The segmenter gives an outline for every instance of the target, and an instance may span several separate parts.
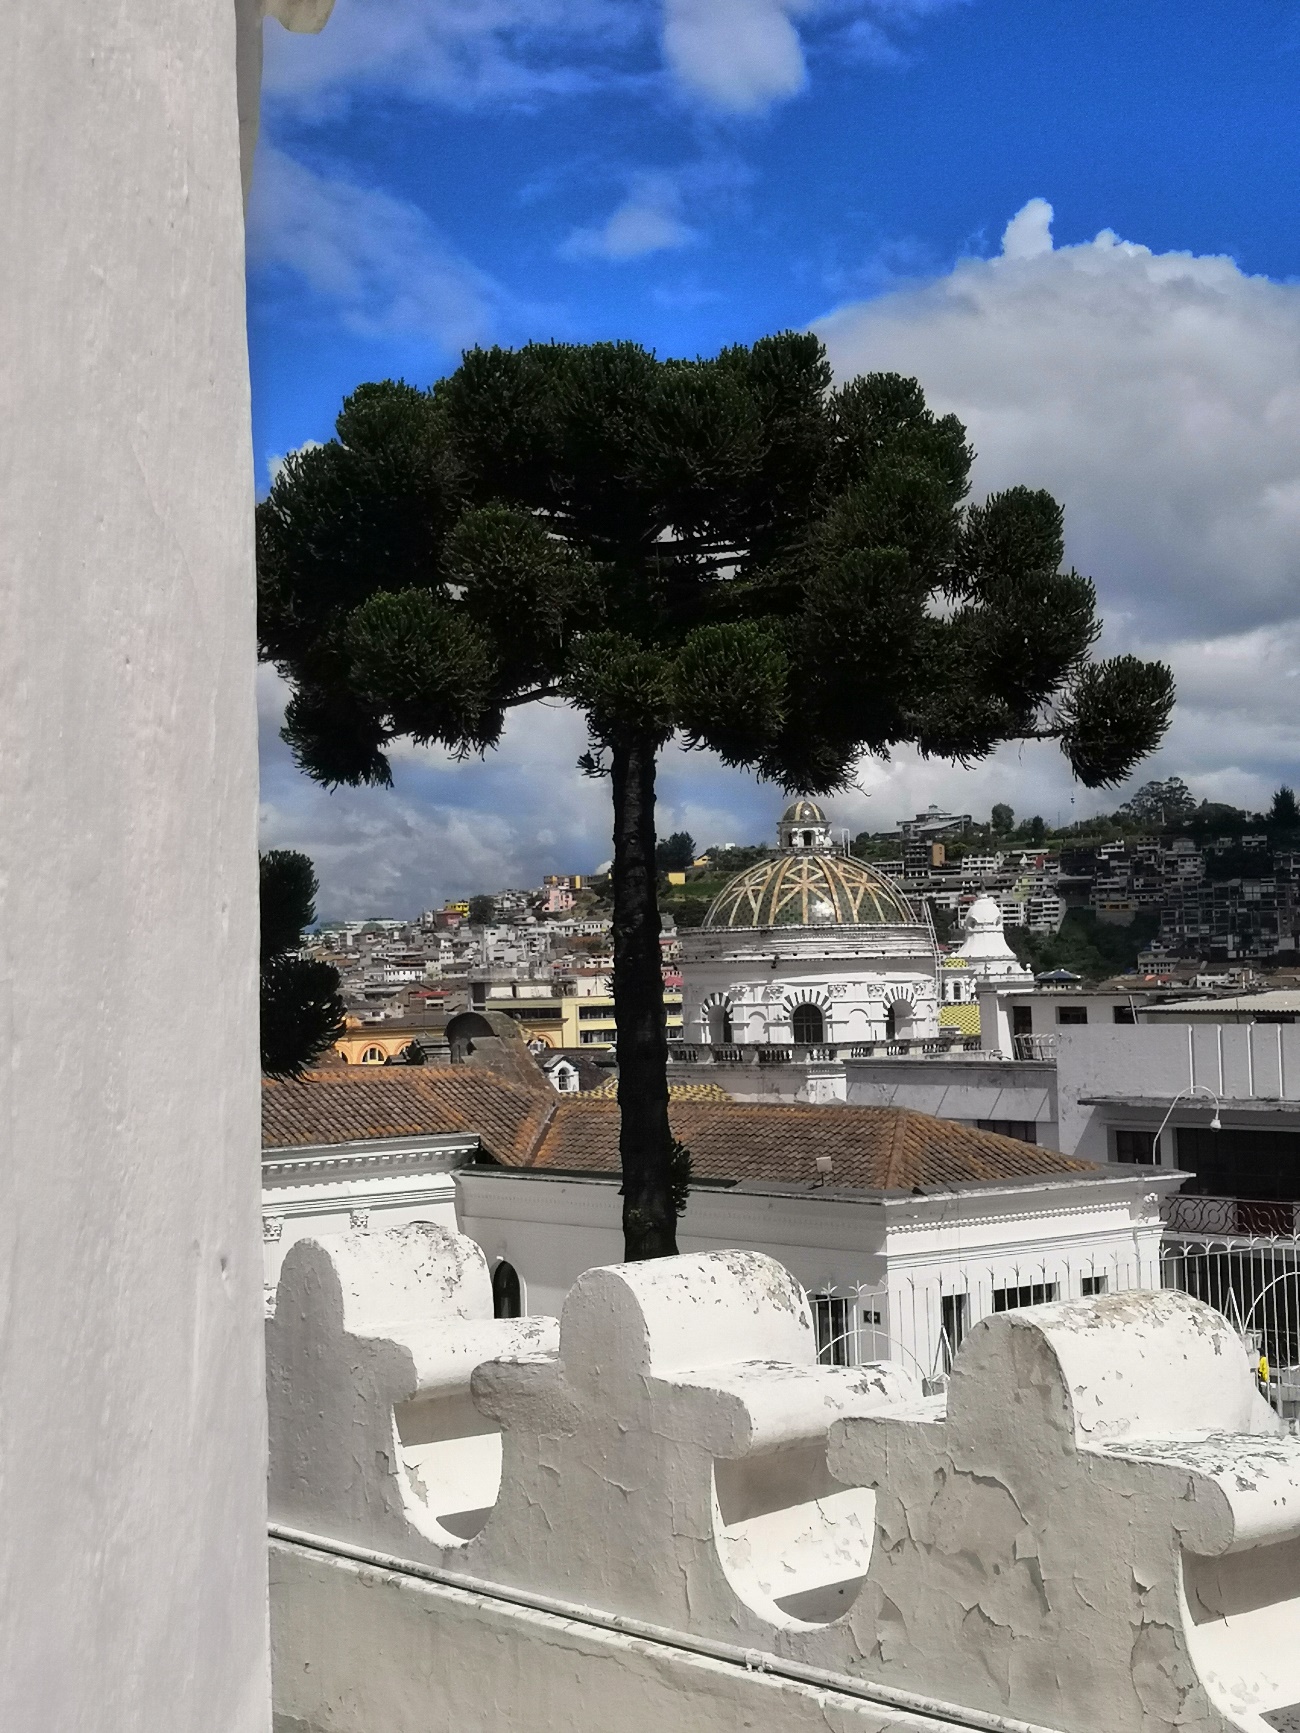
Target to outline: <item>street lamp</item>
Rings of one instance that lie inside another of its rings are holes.
[[[1202,1094],[1209,1097],[1214,1102],[1214,1113],[1208,1128],[1216,1132],[1222,1129],[1220,1114],[1220,1102],[1217,1094],[1206,1086],[1193,1084],[1175,1095],[1155,1135],[1153,1146],[1153,1154],[1158,1165],[1160,1157],[1160,1139],[1179,1101],[1191,1095]]]

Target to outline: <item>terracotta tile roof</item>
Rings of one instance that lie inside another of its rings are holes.
[[[426,1134],[478,1133],[485,1152],[504,1166],[602,1173],[617,1173],[618,1103],[592,1095],[561,1099],[540,1074],[535,1091],[482,1067],[335,1068],[310,1074],[300,1082],[265,1082],[263,1101],[264,1146],[278,1148]],[[1094,1165],[1038,1146],[899,1108],[757,1104],[672,1096],[669,1113],[675,1134],[691,1150],[695,1174],[708,1179],[806,1184],[817,1180],[816,1157],[832,1157],[832,1187],[882,1191],[1099,1171]]]
[[[694,1172],[700,1178],[807,1183],[817,1180],[816,1157],[831,1156],[833,1187],[886,1191],[1099,1170],[1094,1165],[1050,1150],[904,1109],[672,1101],[669,1114],[675,1135],[691,1150]],[[591,1099],[563,1103],[525,1165],[563,1170],[617,1172],[618,1107],[612,1102]]]
[[[476,1067],[343,1067],[311,1072],[298,1082],[263,1080],[263,1147],[283,1148],[432,1134],[478,1133],[485,1150],[501,1163],[518,1165],[527,1157],[560,1099],[539,1072],[535,1091]]]

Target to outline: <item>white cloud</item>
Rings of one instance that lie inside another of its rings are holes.
[[[623,262],[661,251],[679,249],[696,240],[696,233],[680,217],[678,191],[669,177],[649,176],[640,178],[627,199],[599,226],[575,230],[561,250],[565,256]]]
[[[1018,482],[1049,488],[1066,506],[1067,557],[1096,579],[1107,624],[1105,647],[1167,657],[1179,679],[1180,699],[1169,743],[1141,774],[1180,772],[1205,793],[1257,800],[1300,760],[1300,728],[1293,721],[1300,642],[1300,287],[1248,276],[1229,258],[1154,252],[1104,231],[1090,242],[1053,248],[1050,204],[1035,198],[1012,218],[998,258],[964,260],[939,280],[839,309],[817,323],[840,377],[878,367],[919,376],[934,407],[960,415],[979,453],[973,477],[976,495]],[[921,798],[1007,800],[1022,811],[1068,797],[1068,777],[1053,754],[1009,752],[971,774],[902,758],[892,772]],[[1018,780],[1037,793],[1016,798]]]
[[[731,113],[755,113],[799,93],[808,82],[807,51],[894,67],[907,63],[900,44],[922,19],[964,0],[339,0],[329,25],[319,36],[295,36],[268,29],[265,83],[270,99],[314,111],[349,95],[388,90],[461,108],[488,103],[533,103],[615,85],[635,89],[645,83],[644,49],[656,39],[668,74],[687,97]]]
[[[1053,251],[1052,225],[1054,214],[1052,206],[1043,198],[1033,198],[1007,223],[1002,240],[1002,255],[1008,259],[1028,259]]]
[[[722,108],[737,112],[756,112],[803,89],[807,76],[802,43],[791,18],[808,9],[803,0],[665,0],[663,46],[666,63],[684,88]]]
[[[637,7],[610,0],[339,0],[327,29],[311,38],[267,28],[265,88],[271,99],[314,108],[342,91],[391,90],[465,109],[486,102],[517,102],[574,94],[606,80],[610,58],[634,39],[640,27]]]
[[[377,189],[317,173],[268,144],[259,149],[249,214],[248,235],[250,269],[284,268],[293,272],[313,291],[335,303],[348,326],[363,335],[416,332],[451,355],[490,333],[505,297],[495,284],[444,240],[419,208]]]

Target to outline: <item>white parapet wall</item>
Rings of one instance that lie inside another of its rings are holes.
[[[0,1627],[0,1723],[7,1731],[257,1733],[268,1726],[257,1044],[257,894],[253,484],[245,326],[239,115],[256,113],[255,80],[237,91],[237,21],[248,45],[262,29],[258,0],[19,0],[0,9],[0,331],[0,612]]]
[[[284,1261],[269,1338],[273,1652],[280,1733],[396,1733],[508,1727],[741,1729],[967,1727],[987,1733],[1271,1733],[1300,1717],[1300,1448],[1258,1393],[1242,1343],[1221,1315],[1178,1292],[1129,1294],[1011,1311],[977,1324],[959,1353],[947,1394],[926,1398],[898,1368],[819,1366],[806,1298],[784,1268],[756,1252],[717,1252],[586,1272],[568,1296],[560,1323],[491,1320],[486,1264],[473,1243],[429,1225],[293,1245]]]

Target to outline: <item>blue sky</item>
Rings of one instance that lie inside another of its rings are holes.
[[[842,374],[879,364],[917,373],[935,402],[966,417],[980,454],[977,492],[1020,479],[1052,487],[1066,506],[1070,557],[1099,581],[1109,645],[1171,656],[1180,682],[1179,724],[1152,771],[1180,770],[1201,793],[1252,801],[1299,770],[1300,733],[1290,719],[1300,655],[1296,533],[1300,528],[1300,126],[1300,11],[1288,0],[1036,0],[664,0],[339,0],[320,37],[293,36],[268,23],[263,138],[250,223],[250,339],[259,484],[278,454],[329,434],[341,394],[363,379],[397,374],[422,383],[450,367],[467,342],[632,337],[667,353],[702,353],[782,327],[816,325]],[[454,766],[428,752],[403,756],[396,792],[324,795],[297,779],[275,739],[276,689],[264,679],[264,835],[317,855],[327,912],[402,911],[446,894],[594,864],[608,853],[605,795],[573,772],[582,734],[562,715],[528,719],[489,763]],[[930,799],[1055,812],[1094,805],[1046,750],[1010,750],[970,774],[908,759],[864,770],[836,810],[846,826],[880,828]],[[777,796],[701,757],[668,756],[662,829],[686,823],[702,842],[763,834]]]

